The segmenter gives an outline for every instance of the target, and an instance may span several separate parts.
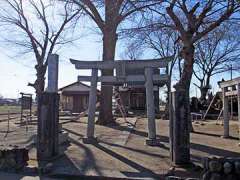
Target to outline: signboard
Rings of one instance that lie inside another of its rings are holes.
[[[32,103],[32,97],[30,96],[25,96],[23,95],[21,99],[21,103],[22,109],[31,109]]]

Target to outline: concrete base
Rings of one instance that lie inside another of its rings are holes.
[[[221,136],[221,138],[228,139],[230,139],[230,136]]]
[[[146,139],[145,144],[149,146],[164,146],[159,139]]]
[[[98,142],[97,137],[85,137],[82,139],[83,143],[88,144],[97,144]]]
[[[67,143],[68,142],[68,138],[69,136],[68,132],[62,130],[59,134],[59,145],[62,144]]]

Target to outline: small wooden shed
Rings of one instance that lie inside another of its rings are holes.
[[[60,97],[60,104],[63,111],[70,111],[73,113],[79,113],[84,111],[88,109],[89,95],[90,90],[90,86],[80,82],[76,82],[66,86],[59,89]]]

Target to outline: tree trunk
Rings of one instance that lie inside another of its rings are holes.
[[[202,101],[200,102],[206,102],[206,98],[209,88],[210,84],[210,80],[211,74],[207,74],[206,83],[205,81],[205,86],[201,86],[200,90],[201,94],[200,100]]]
[[[167,92],[166,104],[165,108],[164,117],[163,118],[167,120],[170,118],[169,114],[170,106],[169,108],[170,102],[170,98],[171,100],[170,96],[171,90],[171,86],[169,82],[167,85],[167,89],[166,94]]]
[[[176,93],[175,91],[174,104],[175,102],[174,107],[175,110],[173,116],[173,123],[172,127],[173,137],[172,141],[173,145],[173,161],[177,164],[185,164],[190,162],[190,131],[192,128],[191,120],[190,115],[190,101],[189,94],[190,84],[192,76],[193,71],[194,53],[194,48],[193,44],[184,44],[184,48],[183,48],[181,53],[184,59],[184,64],[181,78],[179,82],[175,85]]]
[[[205,86],[204,86],[200,88],[201,96],[200,98],[201,102],[206,102],[206,97],[208,90],[208,88],[207,90]]]
[[[36,93],[37,103],[38,101],[38,97],[44,92],[45,84],[45,78],[46,70],[46,66],[42,65],[36,65],[35,67],[37,74],[36,73],[37,78],[33,86],[34,86]]]
[[[105,86],[103,82],[101,85],[100,110],[100,111],[97,123],[98,124],[104,125],[109,124],[114,122],[113,118],[112,109],[112,103],[113,87],[111,86]],[[110,28],[106,28],[106,29],[103,36],[103,61],[114,61],[115,55],[115,51],[117,39],[116,31],[115,30]],[[102,70],[102,75],[113,75],[113,71],[111,70]]]

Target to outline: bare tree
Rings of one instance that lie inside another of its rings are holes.
[[[175,86],[174,86],[176,90],[175,95],[175,111],[173,116],[175,120],[171,126],[175,128],[172,135],[173,159],[176,164],[180,164],[189,163],[190,159],[190,124],[190,112],[189,97],[190,83],[192,78],[193,70],[193,66],[195,61],[194,57],[195,53],[195,44],[210,32],[215,29],[225,21],[229,19],[232,14],[239,8],[239,3],[235,0],[221,1],[213,0],[201,1],[179,0],[171,0],[166,10],[168,17],[170,17],[173,23],[169,25],[177,31],[179,35],[179,42],[183,45],[180,53],[184,61],[182,73],[180,79]]]
[[[150,54],[157,58],[160,58],[172,56],[174,57],[172,61],[169,63],[168,72],[171,79],[173,79],[178,80],[181,75],[181,57],[179,56],[180,44],[176,42],[178,38],[178,35],[175,30],[169,29],[168,27],[154,28],[150,27],[146,25],[146,27],[138,28],[132,30],[128,30],[128,35],[126,41],[131,43],[127,45],[125,54],[130,54],[133,56],[135,56],[140,53],[145,54],[149,54],[149,51],[153,51]],[[167,89],[166,93],[167,95],[167,105],[169,102],[169,93],[167,93],[171,91],[171,80],[167,85]],[[169,118],[169,110],[168,106],[166,106],[165,113],[165,118]],[[146,19],[144,24],[151,24],[151,18],[150,20]]]
[[[26,53],[33,53],[35,57],[36,63],[35,67],[37,75],[35,83],[29,83],[29,85],[35,88],[37,96],[44,91],[45,81],[45,77],[47,65],[47,59],[49,55],[53,53],[56,48],[62,45],[71,41],[71,38],[65,34],[67,30],[71,29],[75,22],[73,19],[78,18],[80,10],[78,9],[74,9],[70,3],[66,2],[57,3],[53,0],[46,1],[42,0],[30,0],[26,1],[22,0],[2,0],[0,8],[0,19],[1,27],[8,30],[8,34],[5,40],[11,44],[11,43],[21,47],[25,50]],[[14,28],[14,31],[10,30]]]
[[[156,5],[160,3],[160,1],[156,0],[131,1],[129,0],[100,0],[96,1],[86,0],[71,0],[80,7],[84,9],[86,13],[96,24],[100,30],[103,36],[103,52],[102,61],[113,61],[115,58],[115,53],[116,45],[118,38],[117,30],[118,30],[120,24],[127,19],[132,15],[137,12],[141,11],[141,12],[149,7]],[[100,112],[97,124],[107,124],[113,122],[112,109],[112,86],[105,86],[102,83],[101,89]],[[110,70],[103,70],[101,75],[112,75],[114,71]]]
[[[229,23],[225,23],[219,28],[210,33],[201,40],[196,46],[195,61],[195,65],[193,73],[199,83],[195,84],[199,89],[201,93],[200,99],[205,102],[207,93],[210,88],[210,81],[212,76],[231,70],[231,65],[238,65],[236,64],[239,62],[240,48],[240,40],[238,36],[235,35],[239,33],[238,27]],[[234,66],[233,70],[237,67]]]
[[[136,43],[135,44],[135,40],[134,42],[126,42],[125,49],[121,54],[120,56],[122,60],[123,59],[136,60],[141,58],[144,54],[144,50],[142,46]]]

